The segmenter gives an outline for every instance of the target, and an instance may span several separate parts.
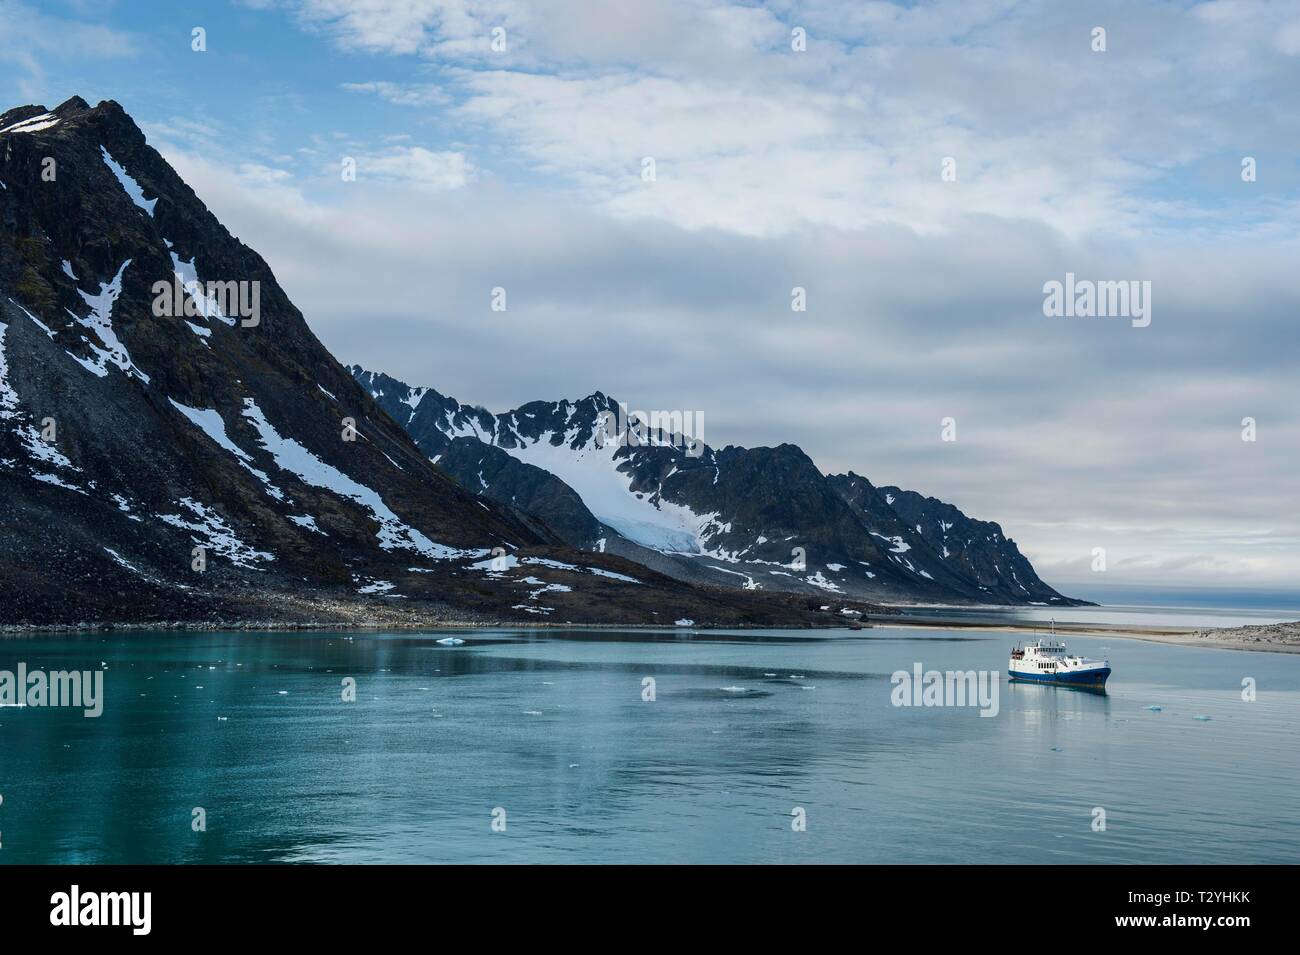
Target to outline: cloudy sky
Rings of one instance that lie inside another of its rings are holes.
[[[1300,5],[1293,2],[886,2],[730,3],[707,0],[212,0],[200,3],[0,0],[0,87],[5,105],[116,98],[232,232],[260,251],[335,355],[494,409],[605,390],[637,408],[701,411],[710,445],[799,443],[827,473],[846,470],[936,496],[1004,527],[1052,584],[1085,596],[1124,586],[1293,589],[1300,574],[1300,335],[1300,242]],[[1151,320],[1044,316],[1044,285],[1070,273],[1084,280],[1151,282]],[[491,311],[492,288],[507,289],[507,311]],[[791,310],[793,288],[806,289],[807,311]],[[958,440],[941,441],[941,419],[951,417]],[[1096,547],[1106,548],[1106,572],[1092,571]],[[1243,418],[1256,420],[1256,441],[1243,441]]]

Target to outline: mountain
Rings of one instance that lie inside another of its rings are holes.
[[[576,551],[564,543],[583,531],[582,504],[556,485],[536,491],[525,508],[472,493],[440,469],[322,346],[262,258],[223,227],[114,101],[90,105],[76,96],[55,109],[24,106],[0,114],[0,625],[292,624],[531,620],[598,622],[806,625],[814,620],[804,601],[688,585],[612,554]],[[521,471],[520,489],[545,482]],[[554,514],[557,528],[534,515]]]
[[[972,520],[952,505],[896,488],[879,489],[855,473],[825,476],[798,446],[714,449],[684,434],[685,416],[630,412],[601,392],[576,401],[532,402],[498,415],[355,365],[349,369],[359,383],[445,472],[485,499],[531,512],[552,526],[571,546],[621,555],[679,579],[720,583],[736,587],[885,601],[1079,605],[1048,586],[996,524]]]

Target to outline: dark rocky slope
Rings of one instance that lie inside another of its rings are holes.
[[[619,414],[618,403],[600,392],[578,401],[533,402],[497,415],[424,388],[414,388],[388,375],[350,367],[358,382],[410,433],[422,451],[466,487],[487,499],[536,513],[575,547],[617,553],[682,580],[715,582],[735,587],[886,601],[1066,605],[1078,603],[1048,587],[997,525],[968,519],[956,507],[893,488],[880,490],[857,474],[825,476],[798,446],[717,449],[688,443],[675,433],[650,435],[650,442],[611,444],[605,437],[601,415]]]
[[[322,623],[326,622],[480,620],[805,625],[813,618],[801,602],[691,587],[611,555],[574,552],[563,541],[580,533],[582,512],[569,501],[527,497],[528,508],[477,496],[441,472],[318,341],[263,259],[227,231],[155,150],[116,102],[91,106],[76,97],[52,111],[27,106],[0,114],[0,625],[129,624],[149,621]],[[172,283],[178,273],[188,282],[242,282],[247,305],[257,289],[257,321],[195,284],[179,300],[189,314],[161,314],[155,282]],[[556,513],[564,534],[533,515]]]

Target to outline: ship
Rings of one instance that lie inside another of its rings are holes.
[[[1064,643],[1052,636],[1012,647],[1008,669],[1009,680],[1018,681],[1103,689],[1111,671],[1109,661],[1092,659],[1069,653]]]

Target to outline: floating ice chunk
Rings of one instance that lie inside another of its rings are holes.
[[[694,626],[695,622],[693,619],[687,618],[683,618],[675,621],[674,624],[677,627],[690,627]]]
[[[1162,707],[1157,705],[1150,705],[1144,708],[1152,712],[1162,712]]]
[[[452,637],[447,637],[436,640],[437,643],[446,646],[458,646],[464,644],[465,642],[462,638]]]

